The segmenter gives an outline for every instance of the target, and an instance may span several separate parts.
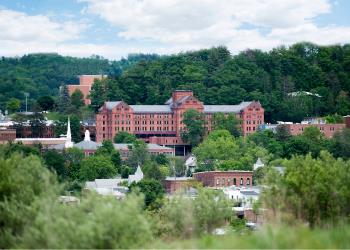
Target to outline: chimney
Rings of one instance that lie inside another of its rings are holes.
[[[177,102],[177,101],[186,96],[193,96],[193,92],[190,90],[176,90],[174,91],[173,91],[172,95],[172,99],[173,103]]]

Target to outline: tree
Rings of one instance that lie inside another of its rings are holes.
[[[61,85],[59,92],[58,103],[57,102],[58,111],[62,114],[67,114],[71,106],[71,100],[69,94],[67,85],[63,85],[65,84]]]
[[[235,138],[226,130],[217,130],[212,132],[211,132],[205,140],[193,150],[194,155],[197,157],[197,161],[199,165],[198,171],[205,171],[217,169],[224,170],[236,169],[237,170],[251,170],[253,164],[259,156],[261,159],[267,158],[268,154],[266,150],[253,144],[249,144],[244,142],[241,138]]]
[[[130,189],[132,190],[139,189],[140,192],[144,194],[144,198],[145,206],[149,208],[156,208],[158,207],[158,203],[163,199],[164,194],[164,190],[161,184],[158,180],[152,179],[144,179],[140,181],[141,182],[131,184]]]
[[[83,106],[85,105],[84,100],[84,96],[82,92],[78,89],[76,89],[72,94],[70,98],[71,102],[72,105],[78,109]]]
[[[117,133],[114,138],[114,142],[117,143],[132,143],[137,139],[135,135],[124,131],[121,131]]]
[[[43,137],[44,131],[46,127],[46,122],[45,118],[43,114],[38,112],[34,112],[33,114],[29,116],[29,123],[31,128],[32,134],[31,136],[34,137]]]
[[[335,156],[337,157],[341,157],[345,159],[350,159],[350,129],[346,128],[339,132],[335,133],[334,138],[334,146],[332,147],[332,151]]]
[[[37,103],[41,108],[42,110],[47,111],[51,110],[55,107],[55,103],[54,99],[50,96],[42,96],[37,99]]]
[[[11,98],[7,101],[6,106],[7,110],[12,113],[18,111],[20,107],[21,103],[20,100],[19,100],[15,98]]]
[[[284,212],[288,212],[292,216],[298,219],[308,222],[311,228],[317,225],[328,225],[340,222],[349,215],[349,209],[350,193],[343,188],[349,185],[350,163],[339,158],[335,159],[327,151],[322,151],[319,158],[314,158],[309,154],[306,156],[295,156],[290,160],[283,161],[283,165],[286,169],[284,175],[279,177],[274,175],[275,180],[272,180],[276,186],[275,193],[267,197],[268,203],[276,202],[281,205],[280,210]]]
[[[158,180],[158,181],[162,182],[165,178],[166,177],[161,170],[159,165],[158,165],[154,162],[149,162],[149,163],[144,166],[143,165],[143,170],[145,178],[150,179]]]
[[[288,125],[280,124],[282,125],[278,125],[276,129],[276,138],[278,141],[282,141],[282,142],[286,140],[291,137],[290,131],[289,130],[287,126]]]
[[[80,180],[85,180],[92,181],[99,178],[109,178],[114,177],[117,173],[117,171],[113,164],[108,156],[100,155],[95,155],[84,159],[81,163],[80,176]]]
[[[131,151],[130,156],[129,156],[127,161],[129,166],[131,166],[135,168],[139,165],[143,166],[146,163],[150,160],[150,157],[147,148],[147,144],[143,141],[139,140],[135,140],[137,141],[134,141],[130,149]]]
[[[169,175],[172,176],[181,177],[185,176],[186,171],[186,167],[182,158],[178,157],[171,157],[169,160]]]
[[[226,130],[230,132],[233,136],[237,137],[241,135],[241,128],[239,120],[236,118],[235,114],[230,114],[227,116],[226,117],[224,113],[216,113],[213,115],[212,122],[214,131],[215,130]]]
[[[204,125],[205,123],[205,119],[204,114],[194,109],[189,109],[184,112],[183,124],[184,123],[185,124],[185,128],[181,133],[181,137],[184,142],[188,143],[192,146],[195,146],[199,144],[202,140],[205,133],[205,129]]]
[[[80,173],[81,163],[85,157],[84,151],[78,148],[74,147],[73,148],[69,148],[64,150],[63,155],[65,166],[67,170],[69,178],[72,180],[78,180],[79,178]]]
[[[43,154],[43,158],[45,162],[49,169],[57,173],[57,174],[61,179],[65,179],[67,177],[68,173],[68,171],[65,164],[65,160],[62,154],[58,152],[55,150],[48,150]]]

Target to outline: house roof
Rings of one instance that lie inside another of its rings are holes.
[[[95,179],[94,181],[90,181],[86,182],[86,188],[114,188],[118,187],[119,183],[123,180],[120,178],[114,178],[112,179]]]
[[[93,141],[82,141],[73,145],[75,146],[73,147],[76,147],[80,149],[89,150],[96,150],[102,145],[101,143],[97,143]]]

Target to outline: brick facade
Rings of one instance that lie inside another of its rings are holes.
[[[101,142],[107,139],[113,139],[116,134],[121,131],[125,131],[136,135],[147,142],[165,145],[182,145],[186,144],[181,140],[181,131],[185,129],[183,122],[183,114],[189,109],[195,109],[205,114],[207,132],[212,130],[212,115],[216,113],[221,112],[227,115],[233,113],[241,120],[243,136],[255,132],[260,124],[264,124],[264,110],[259,102],[243,102],[238,105],[205,105],[195,97],[193,95],[192,91],[177,90],[172,93],[172,97],[167,101],[165,105],[130,105],[122,101],[111,102],[107,102],[100,108],[96,118],[96,141]]]
[[[16,130],[14,129],[0,129],[0,144],[3,143],[5,143],[9,141],[14,141],[16,138]]]
[[[207,172],[203,172],[193,173],[193,178],[200,182],[202,182],[204,187],[215,187],[238,186],[252,186],[253,176],[253,172],[251,171],[209,171]]]
[[[327,138],[332,138],[335,133],[339,131],[342,131],[346,126],[346,124],[284,124],[288,129],[291,135],[295,136],[296,135],[302,134],[306,127],[315,127],[319,129]]]
[[[67,85],[68,91],[70,95],[72,95],[74,91],[78,89],[83,93],[84,97],[84,101],[85,105],[87,105],[91,104],[91,100],[88,97],[95,79],[99,79],[100,80],[104,77],[101,75],[83,75],[79,76],[79,85]]]

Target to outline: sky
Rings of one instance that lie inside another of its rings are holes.
[[[226,46],[234,55],[245,49],[260,49],[266,51],[281,45],[290,45],[297,42],[307,41],[323,45],[350,43],[350,0],[0,0],[0,56],[21,56],[28,53],[49,52],[55,52],[60,54],[81,57],[88,57],[92,55],[99,55],[109,59],[119,59],[131,53],[147,53],[170,54],[219,46]]]

